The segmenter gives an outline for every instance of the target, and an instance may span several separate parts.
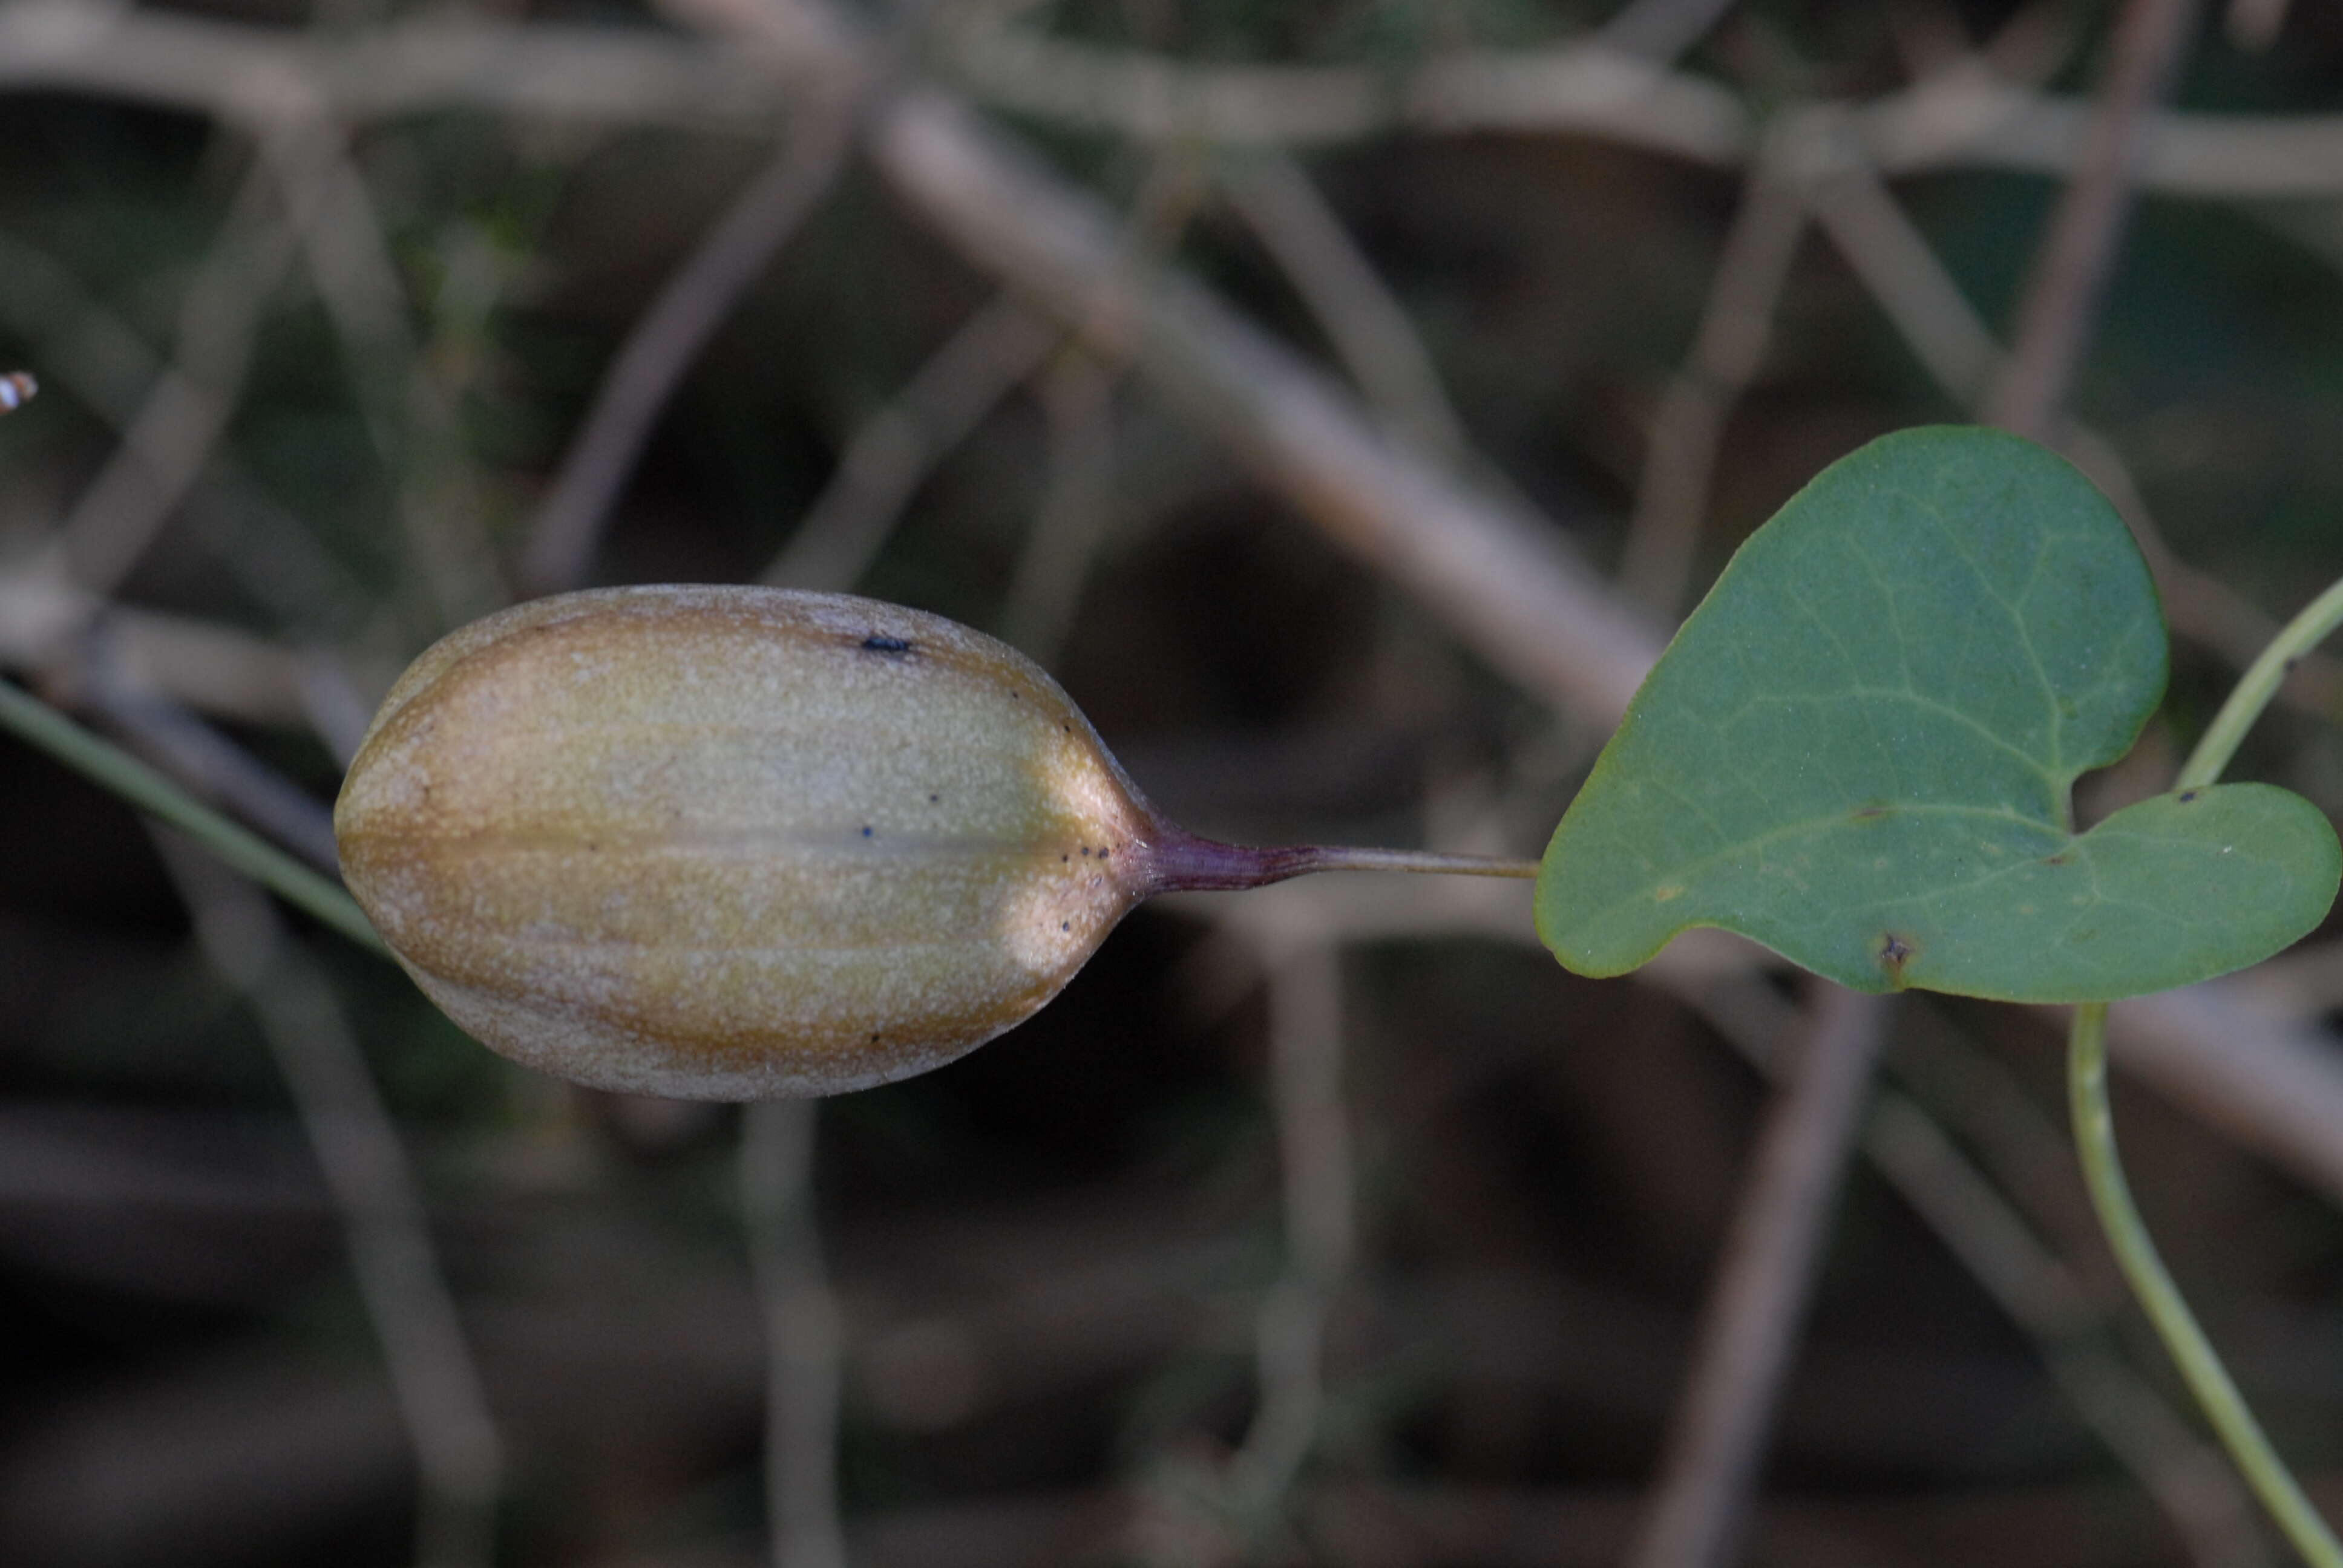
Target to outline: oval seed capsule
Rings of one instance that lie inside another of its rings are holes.
[[[728,1099],[827,1093],[892,1080],[942,1063],[1011,1027],[1052,997],[1150,885],[1144,854],[1155,820],[1078,711],[1047,676],[1007,646],[935,616],[862,598],[748,588],[663,586],[586,592],[526,604],[458,631],[426,652],[392,689],[361,746],[336,807],[336,831],[347,884],[412,977],[466,1030],[515,1060],[603,1088],[682,1097]]]
[[[1151,809],[1055,682],[1007,645],[936,616],[862,598],[746,587],[671,586],[593,590],[523,604],[455,632],[427,650],[394,686],[363,739],[337,803],[334,824],[346,882],[404,967],[448,1016],[483,1042],[526,1064],[600,1088],[681,1098],[745,1099],[833,1093],[901,1078],[948,1061],[1018,1023],[1055,995],[1131,907],[1164,890],[1251,888],[1320,869],[1376,869],[1532,877],[1536,864],[1405,851],[1226,845],[1189,834]]]

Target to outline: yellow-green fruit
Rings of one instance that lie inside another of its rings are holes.
[[[459,630],[428,649],[396,684],[365,739],[335,809],[345,879],[411,976],[467,1031],[517,1060],[598,1087],[679,1097],[739,1099],[836,1092],[902,1077],[953,1059],[1021,1020],[1057,992],[1125,911],[1157,886],[1149,849],[1165,832],[1083,719],[1047,675],[1005,645],[935,616],[859,598],[732,587],[651,587],[574,594],[526,604]]]

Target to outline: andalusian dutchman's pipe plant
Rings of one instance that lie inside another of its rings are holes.
[[[1134,904],[1164,890],[1250,887],[1332,866],[1523,873],[1526,866],[1390,851],[1241,848],[1197,839],[1154,810],[1053,680],[1006,645],[935,616],[859,598],[738,587],[636,587],[544,598],[467,627],[426,651],[389,693],[350,770],[335,815],[346,879],[398,958],[439,1005],[480,1039],[527,1063],[604,1087],[716,1099],[838,1092],[927,1070],[1010,1028],[1052,997]],[[1555,834],[1538,880],[1538,929],[1566,966],[1596,976],[1634,968],[1689,926],[1735,929],[1842,985],[1873,990],[1913,986],[2017,1000],[2096,1001],[2187,983],[2263,959],[2316,925],[2336,892],[2339,852],[2326,819],[2300,797],[2258,783],[2176,789],[2077,833],[2068,796],[2080,773],[2119,758],[2162,697],[2166,638],[2151,580],[2122,523],[2081,475],[2041,448],[1990,431],[1929,429],[1887,437],[1833,466],[1749,540],[1660,660]]]
[[[2077,832],[2069,795],[2080,774],[2120,758],[2163,696],[2167,638],[2152,581],[2121,519],[2078,473],[2040,447],[1984,429],[1920,429],[1880,439],[1828,468],[1748,540],[1654,668],[1537,866],[1394,851],[1239,848],[1195,838],[1154,811],[1054,682],[1009,648],[937,617],[860,598],[735,588],[629,588],[539,600],[464,628],[428,649],[389,693],[345,783],[335,818],[347,882],[401,963],[449,1014],[486,1042],[531,1065],[605,1087],[719,1099],[837,1092],[924,1070],[1010,1028],[1049,1000],[1134,904],[1168,889],[1252,887],[1312,869],[1373,867],[1537,876],[1537,930],[1565,966],[1592,976],[1624,972],[1695,925],[1737,930],[1842,986],[2077,1003],[2069,1070],[2078,1153],[2117,1258],[2217,1429],[2294,1547],[2317,1568],[2343,1568],[2343,1552],[2262,1435],[2147,1241],[2117,1160],[2106,1093],[2105,1003],[2253,964],[2316,928],[2334,900],[2343,853],[2324,815],[2286,790],[2216,779],[2291,665],[2343,620],[2343,584],[2304,610],[2247,673],[2171,789]],[[0,689],[0,720],[149,801],[168,789],[21,696]],[[176,814],[328,920],[345,908],[265,849],[190,807]]]

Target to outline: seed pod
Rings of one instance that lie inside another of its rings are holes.
[[[335,808],[344,879],[405,969],[459,1026],[516,1060],[598,1087],[683,1098],[744,1099],[832,1093],[904,1077],[948,1061],[1018,1023],[1056,994],[1129,909],[1159,890],[1254,887],[1310,870],[1356,867],[1528,876],[1534,865],[1397,851],[1230,846],[1192,836],[1152,810],[1056,683],[1008,646],[940,618],[870,599],[753,587],[626,587],[523,604],[455,632],[426,651],[395,685],[363,740]]]
[[[594,591],[528,603],[458,631],[428,649],[393,688],[361,746],[336,807],[336,833],[348,886],[417,984],[468,1032],[515,1060],[599,1087],[694,1099],[831,1093],[910,1075],[954,1058],[1020,1021],[1054,995],[1150,885],[1144,849],[1155,818],[1055,682],[1007,646],[935,616],[861,598],[746,588],[664,587]]]

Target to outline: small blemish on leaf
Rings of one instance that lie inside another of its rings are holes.
[[[1861,808],[1851,814],[1850,820],[1860,821],[1876,820],[1889,816],[1889,808],[1875,805]]]
[[[2193,789],[2180,792],[2177,799],[2182,803],[2189,803],[2195,801],[2198,797],[2200,791]]]
[[[2073,855],[2071,851],[2062,851],[2045,858],[2044,864],[2054,866],[2064,866],[2072,862]]]
[[[1917,950],[1915,944],[1904,936],[1890,930],[1882,934],[1877,946],[1877,958],[1894,987],[1902,990],[1906,968]]]
[[[1683,895],[1686,890],[1682,884],[1670,884],[1654,890],[1652,897],[1655,904],[1670,901]]]

